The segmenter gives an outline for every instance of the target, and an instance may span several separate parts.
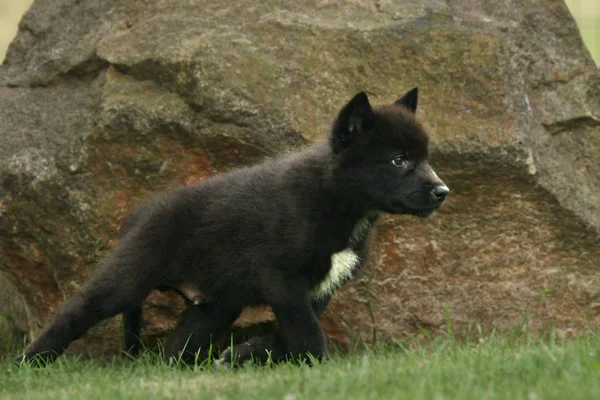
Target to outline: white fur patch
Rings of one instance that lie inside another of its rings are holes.
[[[313,297],[319,299],[331,294],[343,284],[347,280],[351,278],[354,270],[360,262],[360,259],[356,253],[347,247],[346,249],[331,256],[331,267],[327,275],[323,281],[313,289],[312,293]]]
[[[331,257],[331,267],[328,273],[323,280],[312,290],[312,296],[317,299],[323,298],[330,295],[342,285],[346,281],[352,278],[354,270],[356,269],[361,261],[360,257],[349,247],[340,252],[334,253]],[[349,240],[349,244],[355,244],[361,240],[371,226],[368,215],[357,223]]]

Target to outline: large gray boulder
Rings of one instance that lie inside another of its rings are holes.
[[[533,334],[552,328],[575,333],[600,325],[600,73],[584,46],[574,22],[562,0],[494,0],[486,2],[443,0],[356,2],[326,1],[203,1],[37,0],[21,21],[19,31],[0,70],[0,214],[0,284],[11,294],[0,309],[34,337],[66,298],[74,294],[114,244],[117,227],[127,211],[151,193],[292,150],[325,136],[337,110],[356,92],[365,89],[376,102],[390,102],[415,85],[421,89],[418,116],[430,130],[433,143],[431,161],[452,191],[445,206],[429,220],[387,216],[381,224],[370,265],[360,278],[339,292],[323,319],[329,337],[341,344],[352,343],[347,327],[368,342],[376,328],[378,337],[385,340],[446,330],[445,306],[453,320],[453,332],[464,336],[470,324],[479,323],[484,331],[508,332],[525,322]],[[174,296],[156,292],[147,300],[145,337],[161,337],[171,326],[183,304]],[[117,350],[120,337],[115,320],[96,328],[73,348],[80,352],[83,344],[96,353]],[[257,312],[240,322],[246,324],[269,316]]]

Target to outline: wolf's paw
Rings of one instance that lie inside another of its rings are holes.
[[[285,354],[285,346],[279,334],[274,333],[263,336],[256,336],[249,339],[248,341],[229,347],[222,352],[219,360],[224,367],[238,367],[250,362],[260,365],[265,365],[276,362],[283,358]]]

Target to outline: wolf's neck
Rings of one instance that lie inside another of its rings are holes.
[[[360,194],[351,192],[357,189],[337,181],[334,171],[336,161],[328,142],[322,142],[309,147],[294,157],[286,160],[287,173],[295,178],[289,179],[297,183],[296,189],[300,186],[316,195],[310,199],[314,202],[315,209],[320,209],[321,217],[332,223],[330,228],[342,232],[347,232],[349,236],[353,236],[355,227],[360,226],[372,226],[379,213],[370,209],[369,205],[362,203]]]
[[[369,232],[376,222],[379,217],[380,213],[379,211],[368,211],[358,222],[355,226],[349,239],[349,247],[356,247],[365,240],[369,233]]]

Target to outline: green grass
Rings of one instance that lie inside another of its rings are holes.
[[[336,356],[330,361],[313,367],[285,365],[263,368],[252,366],[234,370],[203,368],[168,368],[155,357],[147,354],[135,361],[119,359],[106,363],[64,358],[44,369],[35,369],[28,367],[14,368],[7,361],[0,365],[0,399],[55,399],[83,398],[87,399],[154,398],[287,399],[528,399],[600,399],[600,338],[593,334],[582,338],[560,341],[553,336],[541,341],[526,340],[516,344],[506,340],[493,339],[475,343],[457,344],[453,339],[441,338],[428,345],[395,346],[391,348],[372,350],[348,356]]]

